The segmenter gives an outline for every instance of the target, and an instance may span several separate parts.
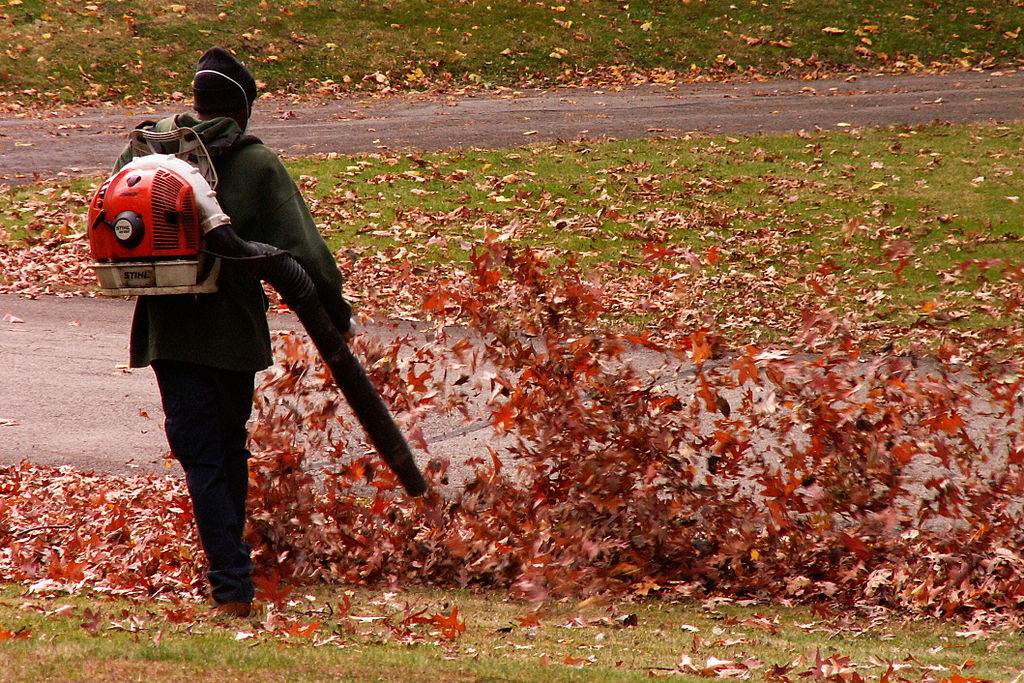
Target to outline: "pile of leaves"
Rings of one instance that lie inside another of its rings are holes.
[[[604,308],[601,286],[566,267],[553,276],[540,254],[494,236],[473,250],[472,269],[463,280],[438,282],[423,303],[438,319],[462,322],[456,334],[441,327],[383,343],[361,335],[352,343],[422,458],[432,491],[423,499],[407,499],[373,452],[366,448],[328,373],[299,333],[279,338],[279,362],[259,392],[253,442],[251,520],[248,532],[264,584],[329,581],[384,585],[408,583],[506,588],[533,599],[582,594],[740,597],[883,606],[947,617],[992,610],[1016,613],[1024,604],[1024,560],[1019,519],[1024,457],[1020,364],[966,357],[950,345],[928,358],[861,353],[829,311],[808,312],[801,331],[804,353],[750,346],[730,351],[712,330],[696,330],[661,343],[646,335],[597,333],[591,327]],[[163,593],[195,594],[204,583],[186,495],[177,478],[104,477],[27,465],[3,468],[0,478],[0,576],[44,588],[89,586],[128,595]],[[461,415],[471,427],[491,430],[490,445],[456,463],[431,455],[419,422],[430,414]]]
[[[674,334],[611,333],[595,325],[613,304],[606,287],[568,262],[553,273],[547,255],[493,233],[471,254],[469,269],[409,287],[435,320],[459,324],[457,335],[443,327],[381,344],[361,335],[353,344],[423,458],[434,491],[424,499],[407,500],[373,453],[364,448],[326,369],[296,334],[281,337],[277,365],[260,393],[253,443],[251,540],[263,575],[277,581],[405,582],[509,588],[534,599],[580,593],[745,597],[881,605],[948,617],[988,610],[1019,612],[1024,601],[1024,560],[1019,519],[1024,456],[1021,432],[1021,369],[1018,360],[993,361],[947,343],[929,358],[862,351],[832,312],[807,306],[797,339],[787,348],[730,347],[716,330],[650,325]],[[177,479],[101,477],[25,464],[0,471],[0,576],[42,588],[90,586],[125,594],[186,593],[202,589],[202,561],[191,530],[187,498]],[[471,426],[492,430],[492,446],[454,463],[432,457],[419,423],[429,414],[462,415]],[[81,250],[70,223],[46,238]]]
[[[251,539],[260,549],[265,570],[302,580],[506,587],[534,599],[584,593],[745,597],[881,605],[943,616],[1022,608],[1024,565],[1018,524],[1024,457],[1018,396],[1022,377],[1018,363],[963,363],[954,347],[930,358],[862,354],[845,340],[842,325],[825,313],[807,316],[803,333],[813,355],[750,347],[726,353],[713,333],[697,331],[670,345],[642,337],[588,333],[587,327],[601,311],[600,289],[563,269],[555,280],[532,251],[492,239],[474,253],[471,286],[440,284],[426,302],[439,314],[457,315],[477,338],[435,331],[422,340],[403,339],[380,347],[360,338],[357,348],[418,447],[428,449],[415,422],[430,411],[463,411],[468,421],[486,421],[500,443],[455,464],[436,457],[425,466],[435,490],[423,500],[406,500],[372,453],[359,454],[345,438],[354,428],[322,367],[295,335],[282,341],[283,363],[263,387],[252,474],[255,492]],[[637,357],[661,361],[640,370]],[[451,474],[469,467],[464,483]]]
[[[69,296],[90,294],[95,281],[84,230],[88,197],[67,187],[45,186],[35,190],[31,195],[24,195],[7,185],[0,185],[0,197],[4,202],[5,209],[0,216],[0,292],[29,297],[50,294]],[[7,227],[24,224],[19,231],[26,233],[19,240],[14,239]]]
[[[155,596],[164,593],[193,597],[201,594],[202,576],[198,571],[200,554],[192,523],[191,508],[183,481],[176,478],[149,476],[121,477],[87,474],[70,467],[53,468],[24,463],[0,468],[0,575],[3,579],[27,584],[32,591],[91,589],[129,597]]]

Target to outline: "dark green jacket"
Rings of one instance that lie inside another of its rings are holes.
[[[219,281],[219,291],[213,294],[144,296],[138,297],[130,337],[130,360],[132,367],[142,367],[157,359],[185,361],[240,372],[258,372],[273,363],[266,311],[267,303],[261,283],[225,261]],[[351,310],[341,293],[342,276],[297,187],[275,152],[259,142],[231,147],[213,157],[219,181],[215,192],[224,211],[232,220],[232,226],[242,239],[267,243],[290,252],[313,279],[322,302],[338,326],[347,325]],[[208,147],[240,140],[242,132],[234,120],[223,117],[200,122],[186,114],[155,123],[160,132],[184,126],[196,129]],[[117,162],[118,169],[130,160],[131,153],[126,149]]]

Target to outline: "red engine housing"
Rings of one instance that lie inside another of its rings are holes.
[[[176,173],[162,168],[150,169],[124,169],[107,180],[92,197],[88,217],[88,235],[93,259],[100,262],[194,258],[198,256],[202,242],[202,235],[191,186]]]

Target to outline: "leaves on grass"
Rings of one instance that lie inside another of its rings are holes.
[[[393,317],[441,319],[459,313],[433,286],[437,279],[487,287],[488,269],[471,274],[473,247],[487,232],[535,247],[540,269],[581,268],[579,284],[559,295],[601,298],[590,329],[624,329],[662,341],[707,329],[711,344],[777,343],[812,350],[823,338],[801,335],[806,317],[828,310],[866,350],[893,346],[899,353],[932,350],[949,341],[977,355],[1011,351],[1024,337],[1016,312],[1022,288],[1018,238],[1010,230],[1008,209],[960,208],[927,188],[970,179],[979,165],[1002,185],[987,191],[1002,198],[1019,153],[1012,127],[957,128],[966,137],[963,172],[949,176],[940,164],[948,156],[935,150],[950,135],[941,127],[851,134],[853,142],[822,134],[772,142],[789,150],[745,152],[750,140],[685,139],[632,145],[574,145],[540,148],[509,155],[503,170],[453,155],[378,154],[359,159],[318,180],[302,175],[316,220],[345,247],[336,254],[346,276],[347,293],[361,310],[380,305]],[[25,235],[0,248],[0,291],[25,295],[89,293],[95,285],[80,230],[86,202],[81,194],[50,186],[32,194],[0,187],[10,199],[3,212],[26,224]],[[580,158],[583,174],[561,171],[554,185],[544,182],[533,169],[570,157]],[[877,176],[895,185],[879,197],[867,189]],[[412,189],[444,196],[421,201]],[[498,297],[488,305],[512,306]],[[870,153],[883,160],[859,161]],[[907,188],[908,176],[920,178]]]
[[[463,480],[452,479],[453,464],[436,459],[423,463],[434,493],[411,501],[398,494],[396,480],[361,443],[361,437],[314,351],[298,332],[278,335],[278,364],[265,378],[259,394],[251,466],[251,521],[246,536],[254,548],[261,594],[270,605],[259,628],[238,631],[244,640],[298,640],[322,647],[344,636],[324,630],[327,623],[385,633],[397,642],[456,642],[468,627],[456,607],[440,610],[383,602],[377,612],[356,612],[342,601],[334,614],[302,613],[291,587],[325,581],[381,586],[409,583],[500,588],[537,601],[572,595],[687,597],[797,601],[849,610],[871,607],[984,623],[992,615],[1019,615],[1024,560],[1016,507],[1024,463],[1018,396],[1024,372],[1017,361],[970,361],[952,346],[931,358],[861,353],[826,310],[807,316],[802,335],[824,339],[814,355],[750,345],[730,351],[705,331],[636,345],[627,337],[589,329],[605,302],[569,268],[550,274],[537,252],[493,235],[477,248],[466,281],[438,281],[428,296],[449,311],[473,338],[432,328],[427,335],[379,343],[358,335],[352,345],[406,429],[433,411],[496,430],[493,451],[466,454]],[[0,575],[42,595],[87,589],[131,597],[157,595],[197,598],[205,581],[183,486],[177,478],[99,476],[26,464],[0,468]],[[678,673],[723,677],[765,675],[854,680],[863,665],[836,654],[809,656],[774,669],[759,661],[687,652],[675,668]],[[81,623],[86,631],[153,631],[149,623],[86,612]],[[777,626],[771,617],[755,615],[731,626],[770,634]],[[543,657],[541,661],[588,667],[590,656]],[[170,606],[166,621],[187,625],[194,616]]]
[[[501,88],[508,92],[559,85],[616,89],[637,84],[672,85],[695,81],[789,77],[815,78],[842,72],[913,72],[1012,67],[1021,63],[1019,10],[1010,3],[975,3],[979,7],[955,8],[917,3],[888,6],[864,1],[824,7],[782,3],[742,3],[714,8],[703,2],[666,3],[656,6],[602,2],[596,10],[581,2],[556,5],[508,0],[482,5],[460,1],[345,4],[325,13],[310,1],[284,9],[265,3],[245,3],[226,13],[212,5],[175,3],[165,7],[141,3],[126,7],[104,4],[51,3],[43,13],[31,3],[7,2],[1,15],[9,34],[0,54],[5,91],[0,93],[0,109],[16,112],[74,101],[81,103],[180,101],[208,26],[216,24],[225,32],[225,45],[251,65],[264,92],[319,99],[356,93],[384,94],[413,89],[453,92]],[[170,44],[148,30],[156,25],[183,39]],[[336,35],[358,36],[340,49]]]
[[[1020,616],[1024,542],[1018,521],[1024,454],[1019,396],[1024,375],[1019,359],[995,360],[987,351],[1020,341],[1018,328],[974,336],[945,331],[938,300],[919,307],[918,327],[935,333],[937,352],[929,357],[861,347],[865,320],[842,318],[827,304],[842,283],[828,258],[816,268],[795,310],[752,310],[745,287],[737,287],[735,328],[677,316],[680,303],[726,283],[718,270],[749,257],[726,241],[705,250],[684,249],[655,234],[657,222],[691,219],[660,213],[631,227],[649,231],[650,276],[624,277],[616,264],[584,272],[564,251],[527,246],[518,236],[528,221],[483,220],[483,240],[469,246],[467,263],[422,270],[416,263],[416,239],[380,253],[355,253],[345,267],[364,312],[384,301],[391,311],[426,311],[437,325],[384,343],[358,335],[352,345],[421,452],[434,494],[409,501],[396,492],[396,480],[365,445],[327,371],[300,333],[277,336],[277,364],[263,379],[252,438],[250,542],[255,549],[260,595],[270,606],[259,630],[244,629],[242,638],[332,642],[321,613],[296,614],[294,587],[313,581],[501,588],[539,602],[567,595],[702,597],[808,602],[826,611],[878,607],[940,618],[987,619],[994,614]],[[90,589],[130,597],[199,598],[205,581],[184,487],[177,478],[100,476],[27,464],[0,468],[0,575],[41,595]],[[25,243],[2,252],[9,289],[28,295],[84,288],[81,239],[70,229],[50,232],[43,223]],[[467,627],[457,607],[418,609],[389,602],[368,614],[341,603],[333,623],[381,629],[400,642],[456,642]],[[468,427],[492,431],[489,447],[454,463],[432,458],[420,420],[431,413],[465,419]],[[842,220],[841,244],[865,230],[877,230],[882,248],[874,264],[899,278],[920,253],[920,245],[893,227],[864,220]],[[1001,259],[966,260],[941,273],[951,281],[996,271],[979,302],[1013,301],[1022,277],[1016,262]],[[856,666],[841,656],[814,654],[772,674],[855,680]],[[678,671],[723,677],[762,673],[759,663],[688,653]],[[479,216],[466,207],[449,213],[407,212],[398,234],[440,237],[431,226]],[[785,347],[734,342],[755,316],[793,326]],[[778,242],[764,228],[752,238],[765,256],[763,288],[786,287]],[[612,333],[603,322],[639,301],[653,314],[644,328]],[[149,628],[137,622],[86,611],[80,624],[88,633]],[[483,191],[523,201],[510,174],[485,180]],[[701,213],[701,224],[723,230],[740,212]],[[162,612],[169,623],[190,624],[196,614],[174,604]],[[771,635],[774,622],[755,616],[741,626]],[[721,182],[692,182],[692,192],[721,193]],[[321,216],[344,210],[348,198],[315,207]],[[771,188],[785,196],[800,182],[775,179]],[[555,221],[590,229],[548,205]],[[583,667],[586,657],[561,661]]]

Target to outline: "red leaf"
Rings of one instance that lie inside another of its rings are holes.
[[[32,629],[28,627],[24,627],[16,631],[11,631],[1,628],[0,629],[0,642],[11,640],[27,640],[32,632]]]
[[[517,411],[511,402],[507,402],[492,411],[492,423],[497,430],[502,433],[509,431],[514,426]]]
[[[861,560],[869,560],[873,555],[873,553],[863,540],[843,532],[839,535],[845,547],[852,552]]]

